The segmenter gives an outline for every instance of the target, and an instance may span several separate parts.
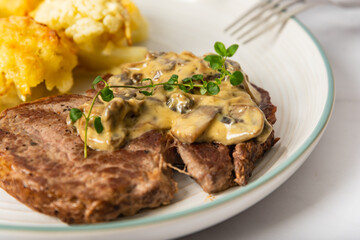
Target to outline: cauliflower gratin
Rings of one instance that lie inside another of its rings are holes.
[[[91,2],[86,0],[45,0],[31,14],[36,21],[43,23],[56,30],[64,32],[67,37],[73,40],[77,47],[80,64],[89,68],[96,69],[102,69],[115,66],[125,62],[137,61],[143,59],[147,51],[146,47],[127,47],[132,45],[132,41],[137,42],[142,41],[147,38],[147,24],[134,3],[129,0],[92,0]]]
[[[35,9],[43,0],[0,0],[0,17],[6,17],[14,15],[19,16],[24,16],[26,15]]]
[[[133,42],[139,42],[145,40],[148,34],[148,25],[135,4],[130,0],[10,0],[0,0],[0,110],[16,105],[21,102],[34,99],[51,94],[68,92],[73,84],[72,70],[78,63],[86,69],[103,70],[111,69],[125,62],[131,62],[141,60],[146,56],[147,48],[138,46],[131,46]]]
[[[51,92],[55,87],[62,93],[69,91],[73,84],[72,70],[77,64],[77,57],[70,41],[65,38],[60,37],[55,31],[44,25],[36,22],[30,17],[13,16],[8,18],[0,18],[0,25],[1,32],[0,43],[0,98],[5,108],[13,102],[18,103],[19,100],[26,101],[32,93],[33,88],[44,82],[46,89]]]

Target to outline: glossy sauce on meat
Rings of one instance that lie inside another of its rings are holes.
[[[155,89],[153,96],[147,97],[135,89],[114,88],[115,98],[109,102],[98,100],[95,105],[92,112],[93,116],[100,116],[105,130],[100,135],[95,131],[92,120],[89,124],[88,135],[88,144],[92,149],[107,150],[116,150],[130,140],[134,139],[151,130],[159,130],[166,131],[181,142],[185,143],[202,142],[216,142],[228,145],[236,144],[255,138],[260,142],[265,141],[273,129],[258,106],[259,100],[259,94],[248,81],[247,77],[244,72],[245,79],[242,84],[237,87],[231,85],[228,79],[223,80],[219,94],[213,96],[200,94],[196,88],[189,93],[185,93],[178,89],[171,91],[165,91],[161,85]],[[145,78],[151,78],[154,83],[167,82],[173,74],[179,75],[179,81],[197,74],[202,74],[205,80],[210,80],[218,77],[218,73],[209,67],[207,62],[189,52],[184,52],[180,54],[170,53],[149,53],[146,59],[141,62],[126,64],[120,68],[119,74],[110,77],[108,81],[109,85],[146,85],[150,82],[140,82]],[[85,131],[85,120],[82,118],[74,124],[81,138],[84,139]],[[241,70],[239,64],[227,60],[226,67],[231,72]],[[85,111],[89,111],[90,102],[79,107]]]

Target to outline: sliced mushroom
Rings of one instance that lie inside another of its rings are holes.
[[[153,59],[155,59],[165,54],[165,52],[159,51],[149,51],[146,56],[147,61],[148,60]]]
[[[132,76],[133,81],[137,83],[140,83],[143,78],[143,74],[141,73],[134,73]]]
[[[123,119],[124,116],[124,112],[126,111],[126,106],[125,101],[121,98],[113,98],[115,99],[111,100],[105,109],[102,118],[102,123],[105,128],[111,130],[115,128],[119,122]]]
[[[237,121],[233,118],[228,116],[222,116],[220,121],[225,124],[231,125],[229,124],[233,124]]]
[[[249,139],[253,138],[259,135],[262,131],[264,127],[265,118],[262,112],[258,107],[246,105],[231,105],[229,111],[230,116],[236,120],[235,124],[230,125],[227,138],[229,139],[236,138],[238,142],[245,141]]]
[[[120,124],[124,124],[128,123],[126,118],[133,118],[134,115],[137,115],[139,110],[140,106],[143,102],[135,99],[131,99],[126,101],[124,99],[120,98],[114,98],[114,99],[109,102],[109,103],[106,107],[102,116],[102,123],[105,129],[112,130],[119,127],[117,126]]]
[[[108,83],[111,85],[133,85],[134,83],[130,77],[130,71],[124,71],[120,74],[114,75],[109,78]]]
[[[118,148],[123,144],[125,139],[127,135],[127,131],[121,130],[119,128],[119,130],[112,134],[110,139],[111,140],[107,142],[108,147],[109,145],[108,149],[113,150],[117,149]]]
[[[164,65],[163,70],[167,72],[171,71],[175,71],[174,70],[176,66],[177,62],[176,60],[168,60]]]
[[[252,85],[249,81],[248,78],[248,76],[244,74],[244,79],[243,83],[242,83],[246,90],[252,98],[258,105],[260,104],[262,99],[261,95]]]
[[[264,127],[264,116],[260,109],[254,106],[242,105],[233,105],[229,107],[228,116],[220,115],[215,120],[204,134],[200,140],[203,141],[211,141],[209,140],[220,142],[227,145],[230,145],[246,141],[259,135],[260,135]]]
[[[93,134],[89,134],[89,136],[95,136],[94,138],[89,137],[89,142],[95,143],[96,149],[107,150],[114,150],[121,146],[128,134],[128,128],[134,124],[134,118],[138,115],[140,107],[143,102],[135,99],[125,100],[121,98],[113,98],[106,106],[103,112],[101,119],[102,124],[104,128],[103,132],[100,134],[93,132]]]
[[[183,93],[172,93],[166,103],[169,108],[173,111],[178,112],[182,114],[188,113],[191,109],[194,103],[194,101],[185,94]]]
[[[265,119],[265,124],[262,132],[259,136],[258,135],[256,139],[258,143],[262,144],[263,143],[267,140],[271,133],[273,129],[272,125]]]
[[[209,126],[216,115],[220,110],[218,107],[212,106],[200,106],[200,107],[187,114],[182,115],[176,119],[171,130],[172,135],[177,138],[180,142],[187,143],[192,143],[196,141],[205,131]]]
[[[225,63],[226,68],[227,70],[232,72],[237,71],[241,71],[241,69],[240,64],[232,60],[228,59],[227,59]]]

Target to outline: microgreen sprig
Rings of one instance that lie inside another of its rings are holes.
[[[111,101],[114,97],[113,91],[111,90],[109,85],[108,84],[103,78],[99,76],[94,79],[94,80],[92,84],[92,89],[97,84],[101,82],[104,82],[105,86],[104,88],[97,92],[92,101],[87,115],[77,108],[72,108],[70,111],[70,118],[73,123],[75,122],[83,116],[84,116],[85,120],[85,126],[84,147],[84,158],[87,158],[87,140],[88,128],[89,122],[92,118],[91,113],[97,98],[98,98],[100,95],[103,100],[107,102]],[[99,116],[95,116],[93,119],[94,119],[94,125],[96,132],[100,134],[103,130],[104,129]]]
[[[220,91],[219,86],[226,76],[228,76],[232,85],[236,86],[241,84],[244,78],[243,74],[239,71],[236,71],[232,73],[227,70],[226,67],[226,60],[228,57],[232,57],[236,52],[239,46],[236,44],[231,45],[230,47],[226,48],[224,44],[220,42],[216,42],[214,45],[214,48],[218,55],[214,54],[208,55],[204,58],[204,60],[209,62],[211,68],[218,71],[221,74],[220,77],[215,79],[215,82],[209,82],[209,84],[212,83],[211,88],[215,89],[219,92]]]
[[[140,83],[149,82],[149,85],[109,85],[103,78],[99,76],[95,78],[92,84],[93,89],[98,83],[103,82],[105,85],[94,97],[92,101],[87,115],[78,108],[72,108],[70,111],[70,118],[73,123],[83,117],[85,118],[84,154],[84,158],[87,158],[87,139],[89,123],[93,118],[94,127],[97,133],[99,134],[103,132],[104,128],[101,121],[101,117],[91,115],[96,99],[100,96],[103,101],[110,102],[114,97],[113,88],[124,88],[139,89],[139,92],[146,96],[152,96],[156,87],[162,86],[165,91],[172,91],[177,88],[186,93],[191,91],[196,88],[198,89],[201,95],[207,94],[212,95],[216,95],[221,91],[219,86],[226,77],[228,77],[232,85],[236,86],[241,84],[244,78],[243,74],[239,71],[229,72],[226,68],[226,59],[233,56],[238,49],[238,45],[234,44],[227,48],[226,48],[224,44],[220,42],[215,42],[214,47],[217,54],[208,55],[203,59],[208,62],[211,68],[218,71],[220,73],[220,77],[214,79],[214,81],[208,81],[204,80],[204,76],[201,74],[197,74],[179,81],[179,75],[173,74],[167,82],[157,83],[154,84],[153,80],[149,78],[142,79]]]

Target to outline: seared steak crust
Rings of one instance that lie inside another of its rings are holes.
[[[30,207],[46,214],[55,216],[68,223],[90,223],[113,220],[120,215],[131,215],[143,208],[152,208],[169,203],[177,189],[177,185],[172,178],[172,174],[166,167],[163,154],[166,138],[160,132],[148,132],[124,149],[113,152],[102,152],[90,150],[87,159],[83,159],[83,141],[70,130],[66,124],[66,119],[71,108],[82,104],[91,98],[78,95],[63,95],[42,99],[30,104],[23,104],[17,107],[4,111],[0,117],[0,186],[16,198]],[[147,145],[146,151],[142,146]]]
[[[254,168],[254,162],[258,159],[279,140],[274,138],[274,130],[268,138],[264,143],[260,144],[255,141],[257,140],[252,140],[242,143],[236,145],[233,153],[234,165],[235,177],[234,181],[239,185],[242,186],[247,184],[250,177]]]
[[[178,151],[180,155],[183,160],[187,170],[196,181],[198,182],[205,192],[216,192],[224,190],[228,188],[233,185],[233,171],[234,167],[230,155],[229,147],[225,146],[221,144],[203,143],[199,144],[186,144],[178,143]]]
[[[178,143],[178,151],[189,174],[192,177],[202,186],[203,190],[209,193],[214,193],[226,189],[235,184],[242,185],[246,185],[251,174],[254,168],[254,162],[258,159],[279,140],[274,138],[274,132],[272,132],[266,141],[261,144],[254,139],[232,146],[226,146],[221,144],[199,143],[188,144]],[[276,113],[276,107],[271,102],[270,94],[264,89],[254,86],[258,90],[261,95],[262,99],[259,106],[264,113],[270,124],[274,124],[276,121],[275,111]]]

